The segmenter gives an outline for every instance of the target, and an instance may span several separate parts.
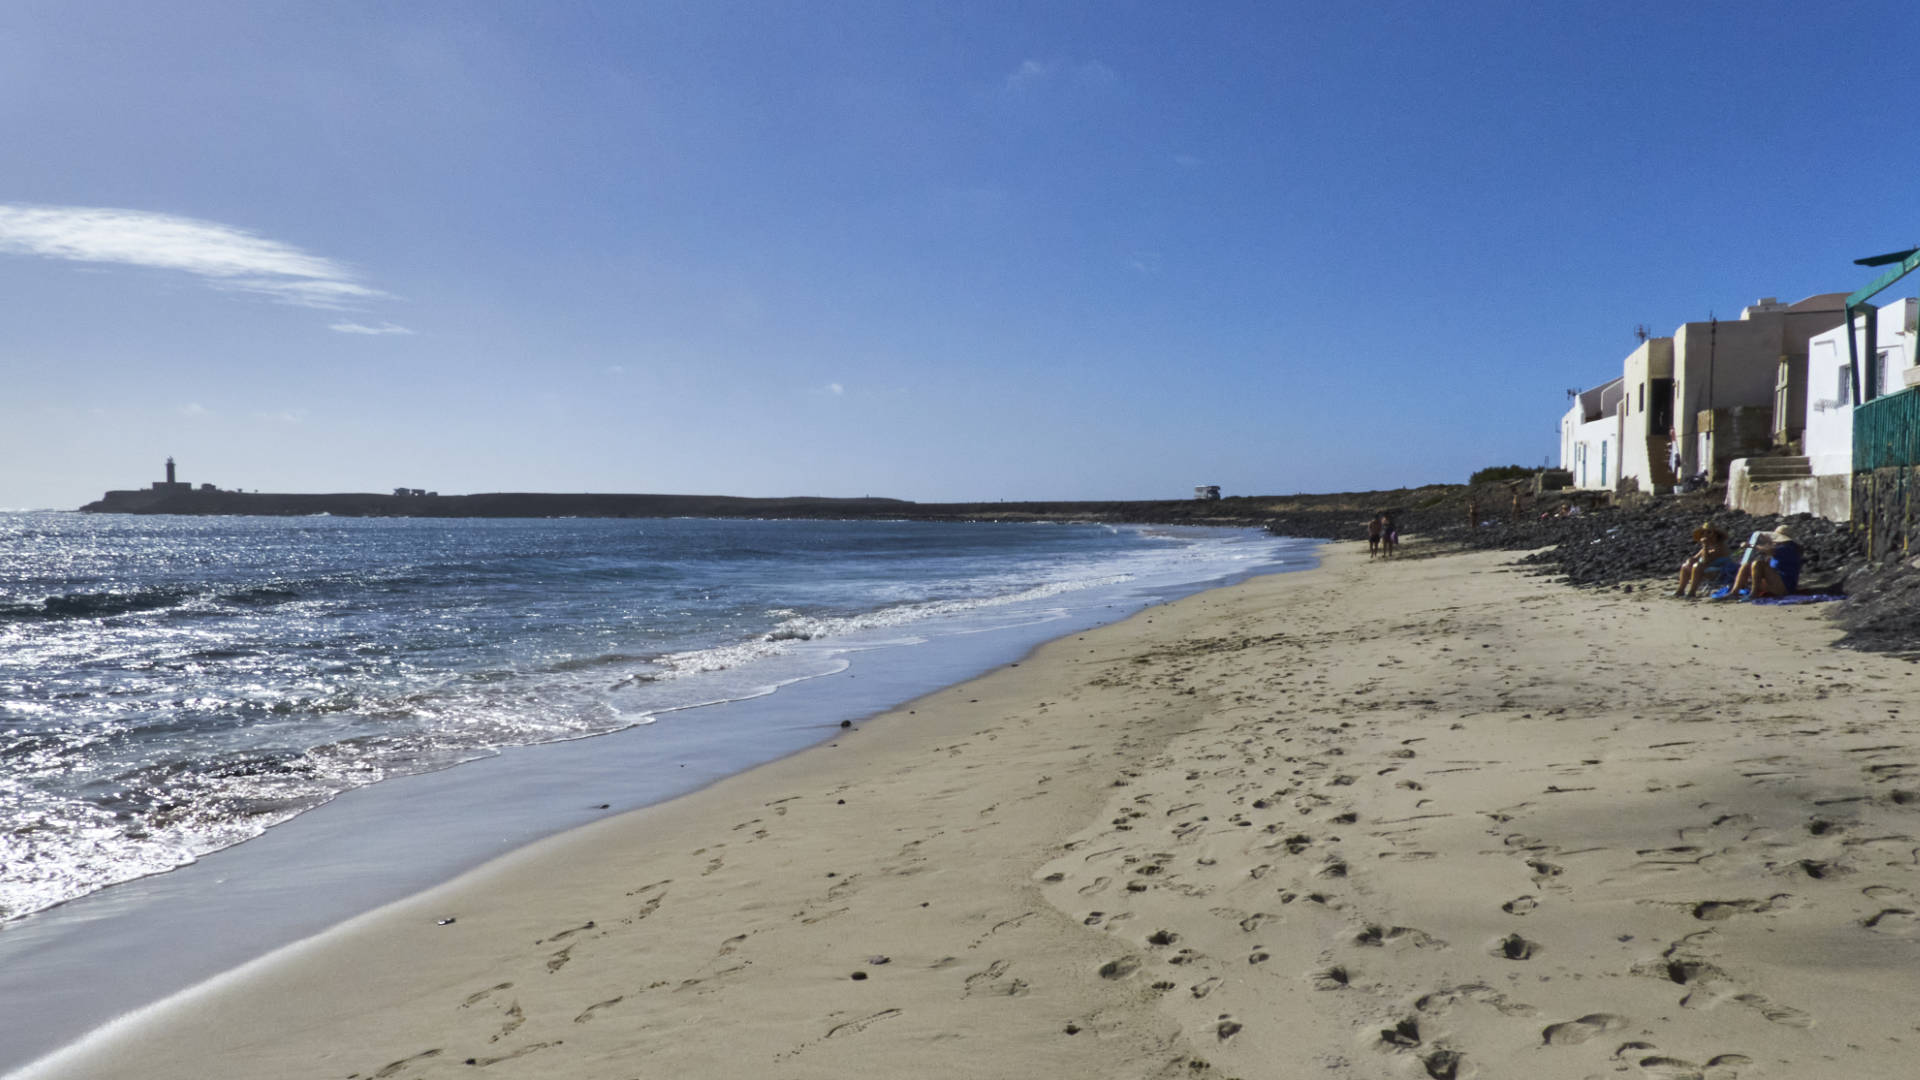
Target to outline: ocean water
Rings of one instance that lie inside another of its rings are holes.
[[[1021,627],[1034,642],[1102,607],[1125,614],[1145,597],[1305,562],[1308,545],[1246,530],[1031,524],[673,520],[461,520],[139,517],[35,512],[0,514],[0,920],[17,918],[124,881],[169,870],[253,837],[353,788],[495,755],[513,747],[628,731],[671,717],[677,739],[698,738],[703,707],[761,697],[845,671],[863,650],[936,649],[966,636]],[[751,741],[753,731],[715,725],[715,737]]]

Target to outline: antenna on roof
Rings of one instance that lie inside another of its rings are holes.
[[[1581,390],[1577,388],[1568,388],[1566,391],[1567,398],[1572,399],[1578,397],[1581,392]]]
[[[1635,327],[1635,333],[1637,338],[1641,343],[1645,343],[1650,337],[1650,328],[1645,324],[1640,324]]]

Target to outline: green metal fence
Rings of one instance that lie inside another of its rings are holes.
[[[1855,472],[1920,464],[1920,388],[1913,388],[1879,397],[1858,406],[1853,412],[1853,468]]]

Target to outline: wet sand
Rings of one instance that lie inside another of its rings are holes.
[[[66,1077],[1034,1077],[1583,1077],[1901,1076],[1920,1072],[1920,759],[1908,663],[1830,649],[1836,633],[1814,607],[1756,609],[1573,590],[1512,571],[1498,552],[1372,564],[1351,545],[1336,545],[1320,570],[1254,579],[1046,645],[1023,662],[877,717],[821,746],[668,803],[574,831],[352,922],[140,1016],[33,1074]]]

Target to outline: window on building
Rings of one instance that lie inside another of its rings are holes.
[[[1838,384],[1835,399],[1838,404],[1844,406],[1850,404],[1851,378],[1850,366],[1843,365],[1837,368]]]
[[[1645,393],[1646,387],[1643,381],[1638,386],[1636,411],[1645,411]]]

